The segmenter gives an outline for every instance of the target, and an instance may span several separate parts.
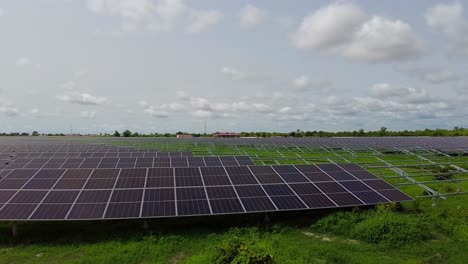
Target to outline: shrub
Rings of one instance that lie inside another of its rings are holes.
[[[273,263],[273,259],[274,251],[272,244],[268,242],[241,239],[241,238],[236,237],[224,241],[217,247],[218,255],[216,262],[220,264],[236,263],[243,264],[264,264]]]
[[[362,221],[364,217],[364,213],[361,213],[357,211],[351,212],[340,212],[330,215],[326,216],[326,217],[319,220],[316,224],[312,226],[312,229],[318,232],[329,233],[340,235],[347,235],[351,227]]]
[[[369,243],[389,245],[396,247],[400,247],[412,243],[424,240],[430,238],[430,230],[426,222],[420,217],[390,213],[377,213],[372,216],[367,218],[352,228],[351,234],[353,237]]]

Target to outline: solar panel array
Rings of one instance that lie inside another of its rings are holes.
[[[28,168],[88,168],[92,169],[99,168],[135,168],[158,167],[183,167],[228,166],[255,165],[249,156],[212,156],[210,157],[169,157],[155,158],[151,157],[131,158],[54,158],[48,158],[26,159],[22,158],[14,160],[0,160],[0,170],[4,169],[7,170],[11,169]]]
[[[384,181],[355,164],[320,164],[314,165],[239,166],[191,167],[176,168],[86,169],[23,169],[5,170],[0,172],[0,219],[5,221],[62,220],[89,220],[148,218],[228,214],[297,210],[359,206],[413,200]]]
[[[0,137],[0,153],[8,154],[14,152],[115,152],[150,151],[137,146],[131,147],[120,147],[101,144],[104,142],[113,143],[122,141],[136,143],[141,143],[144,148],[147,143],[168,144],[174,144],[187,143],[212,145],[216,144],[257,146],[268,147],[300,147],[320,149],[321,147],[330,148],[339,148],[362,149],[372,148],[379,149],[393,149],[397,148],[412,149],[435,149],[443,151],[461,151],[468,152],[468,137],[372,137],[338,138],[322,138],[318,137],[300,138],[200,138],[185,139],[165,138],[128,138],[124,139],[110,138],[99,138],[100,144],[96,144],[96,139],[83,137],[78,138],[68,137],[61,139],[30,137]]]

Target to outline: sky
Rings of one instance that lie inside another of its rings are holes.
[[[70,133],[111,133],[127,129],[142,133],[161,133],[183,131],[198,133],[215,131],[268,131],[319,130],[334,131],[366,129],[376,130],[383,126],[391,130],[468,127],[468,1],[372,1],[298,1],[141,0],[38,0],[32,1],[0,0],[0,132]]]

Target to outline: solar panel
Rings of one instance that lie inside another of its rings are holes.
[[[320,165],[228,166],[216,166],[161,168],[148,167],[136,168],[75,168],[61,169],[55,168],[15,169],[8,172],[5,177],[0,179],[0,220],[87,220],[168,217],[220,214],[237,214],[241,213],[345,207],[367,205],[411,200],[413,199],[355,164],[318,164]],[[226,165],[234,161],[240,165],[238,157],[225,158],[212,157],[200,159],[187,159],[188,164],[192,161],[196,163],[202,162],[222,163]],[[108,164],[117,164],[115,158],[105,158]],[[137,158],[125,158],[124,163],[137,162]],[[140,165],[149,165],[149,158],[142,158]],[[95,163],[96,157],[81,160],[88,160],[88,164]],[[35,164],[44,162],[36,158]],[[184,157],[179,157],[175,160],[179,162]]]

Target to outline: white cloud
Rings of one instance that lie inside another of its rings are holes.
[[[410,25],[402,21],[398,20],[393,21],[382,17],[374,16],[369,21],[365,22],[355,34],[351,43],[343,51],[343,56],[353,59],[374,62],[394,60],[417,57],[423,54],[425,48],[412,29]]]
[[[429,96],[428,92],[424,89],[420,89],[401,87],[396,87],[391,85],[387,83],[378,83],[373,85],[370,89],[371,95],[383,99],[393,97],[398,97],[402,101],[410,103],[427,103],[435,100]]]
[[[81,111],[80,113],[80,117],[84,119],[94,119],[96,116],[96,112],[92,111]]]
[[[7,101],[1,98],[0,99],[0,113],[10,117],[16,116],[20,113],[19,112],[18,108],[13,105]]]
[[[439,83],[443,83],[452,81],[457,80],[460,78],[458,75],[453,72],[445,70],[443,71],[441,71],[429,72],[424,75],[424,79],[432,83],[438,84]]]
[[[66,95],[62,95],[56,96],[56,99],[66,102],[74,104],[89,105],[103,105],[109,103],[108,99],[104,97],[95,96],[85,93],[73,92]]]
[[[76,83],[73,81],[68,81],[63,83],[59,86],[62,88],[68,90],[72,90],[76,87]]]
[[[456,73],[449,70],[440,69],[423,66],[419,66],[410,64],[402,64],[394,67],[396,71],[404,73],[411,77],[433,84],[441,84],[458,80],[462,79],[462,76]]]
[[[167,118],[169,115],[169,113],[165,111],[158,109],[154,107],[151,106],[144,109],[144,113],[153,117],[162,118]]]
[[[135,30],[142,25],[152,31],[165,32],[171,31],[180,17],[185,12],[186,7],[182,0],[159,0],[155,1],[151,0],[87,0],[87,7],[93,12],[100,14],[119,16],[122,21],[121,29],[124,31],[131,31]]]
[[[311,50],[328,53],[338,54],[350,59],[372,62],[379,62],[416,57],[424,53],[424,47],[421,41],[412,30],[410,25],[400,20],[392,20],[378,16],[370,16],[353,3],[343,3],[339,2],[328,5],[319,9],[310,15],[304,18],[298,30],[293,34],[291,39],[294,46],[301,49]]]
[[[32,65],[33,63],[31,59],[27,57],[22,57],[17,60],[15,64],[18,66],[25,66]]]
[[[240,16],[241,24],[245,27],[252,27],[258,25],[263,22],[263,21],[266,17],[266,12],[262,10],[251,4],[247,4],[242,10]]]
[[[81,78],[83,77],[88,73],[85,71],[80,70],[82,71],[75,71],[73,74],[75,78]]]
[[[303,90],[310,89],[318,90],[323,89],[328,87],[332,84],[330,81],[322,80],[313,80],[309,78],[309,77],[305,75],[301,75],[293,80],[292,83],[293,87],[299,90]]]
[[[225,74],[225,75],[230,77],[233,80],[241,80],[246,78],[246,74],[243,72],[237,69],[232,67],[225,66],[221,68],[221,73]]]
[[[388,97],[401,96],[405,96],[409,93],[408,89],[400,88],[395,87],[387,83],[378,83],[373,85],[370,89],[371,94],[374,96],[384,98]]]
[[[460,49],[462,53],[468,54],[468,20],[464,17],[463,12],[464,12],[462,4],[458,2],[454,2],[449,4],[438,4],[428,9],[425,15],[426,21],[427,24],[434,29],[439,31],[448,36],[452,40],[454,44],[456,49]]]
[[[304,18],[299,28],[292,37],[293,43],[296,47],[305,49],[328,50],[341,46],[346,42],[351,40],[352,36],[352,32],[356,31],[363,22],[367,19],[367,15],[357,6],[351,3],[335,3],[321,8]]]
[[[214,10],[204,10],[200,11],[192,11],[191,13],[190,20],[190,24],[186,27],[187,32],[192,33],[199,33],[205,30],[209,27],[214,25],[218,23],[222,20],[223,16],[223,15],[220,11]]]
[[[152,18],[150,24],[148,25],[148,29],[153,31],[162,32],[168,32],[172,30],[175,26],[182,15],[186,12],[187,8],[182,0],[159,0],[156,5],[155,12],[156,16]]]

